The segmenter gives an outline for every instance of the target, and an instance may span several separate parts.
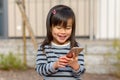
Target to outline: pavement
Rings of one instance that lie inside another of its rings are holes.
[[[34,69],[30,69],[26,70],[11,70],[7,71],[3,70],[0,70],[0,80],[43,80],[41,76],[38,75]],[[112,75],[104,74],[93,74],[85,73],[83,76],[83,80],[120,80],[120,78],[116,77]]]

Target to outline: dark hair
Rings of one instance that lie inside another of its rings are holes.
[[[46,37],[41,46],[43,47],[47,44],[48,45],[50,45],[52,40],[53,40],[52,32],[51,31],[52,25],[56,26],[57,25],[61,25],[61,24],[65,27],[66,27],[68,19],[72,19],[73,22],[72,27],[72,32],[70,38],[67,40],[71,40],[70,41],[71,48],[75,46],[78,46],[76,41],[75,38],[75,26],[76,28],[75,20],[75,16],[73,11],[70,7],[63,5],[57,5],[52,8],[50,10],[47,16],[46,25],[47,33]]]

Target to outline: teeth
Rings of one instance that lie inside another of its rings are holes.
[[[60,40],[63,40],[67,37],[64,35],[58,35],[58,36]]]
[[[61,38],[65,38],[65,36],[61,36]]]
[[[64,36],[59,36],[62,37],[66,37]]]

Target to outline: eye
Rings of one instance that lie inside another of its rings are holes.
[[[61,27],[60,26],[56,26],[57,29],[61,29]]]
[[[67,26],[66,29],[68,29],[68,30],[73,28],[71,26]]]

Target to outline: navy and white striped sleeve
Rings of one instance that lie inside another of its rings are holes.
[[[36,70],[40,75],[45,76],[50,75],[56,72],[58,71],[53,68],[53,66],[54,62],[48,63],[47,64],[46,52],[45,54],[39,46],[39,48],[37,53],[36,64]]]
[[[78,62],[80,66],[80,67],[77,71],[73,70],[72,70],[74,77],[79,78],[80,78],[80,76],[84,73],[86,69],[85,70],[84,57],[84,52],[83,51],[79,53],[78,58]],[[79,48],[80,46],[80,44],[78,43]]]
[[[84,59],[84,54],[85,53],[81,52],[78,57],[78,62],[80,66],[80,67],[77,71],[73,70],[72,70],[74,77],[79,78],[80,78],[81,75],[85,72]]]

